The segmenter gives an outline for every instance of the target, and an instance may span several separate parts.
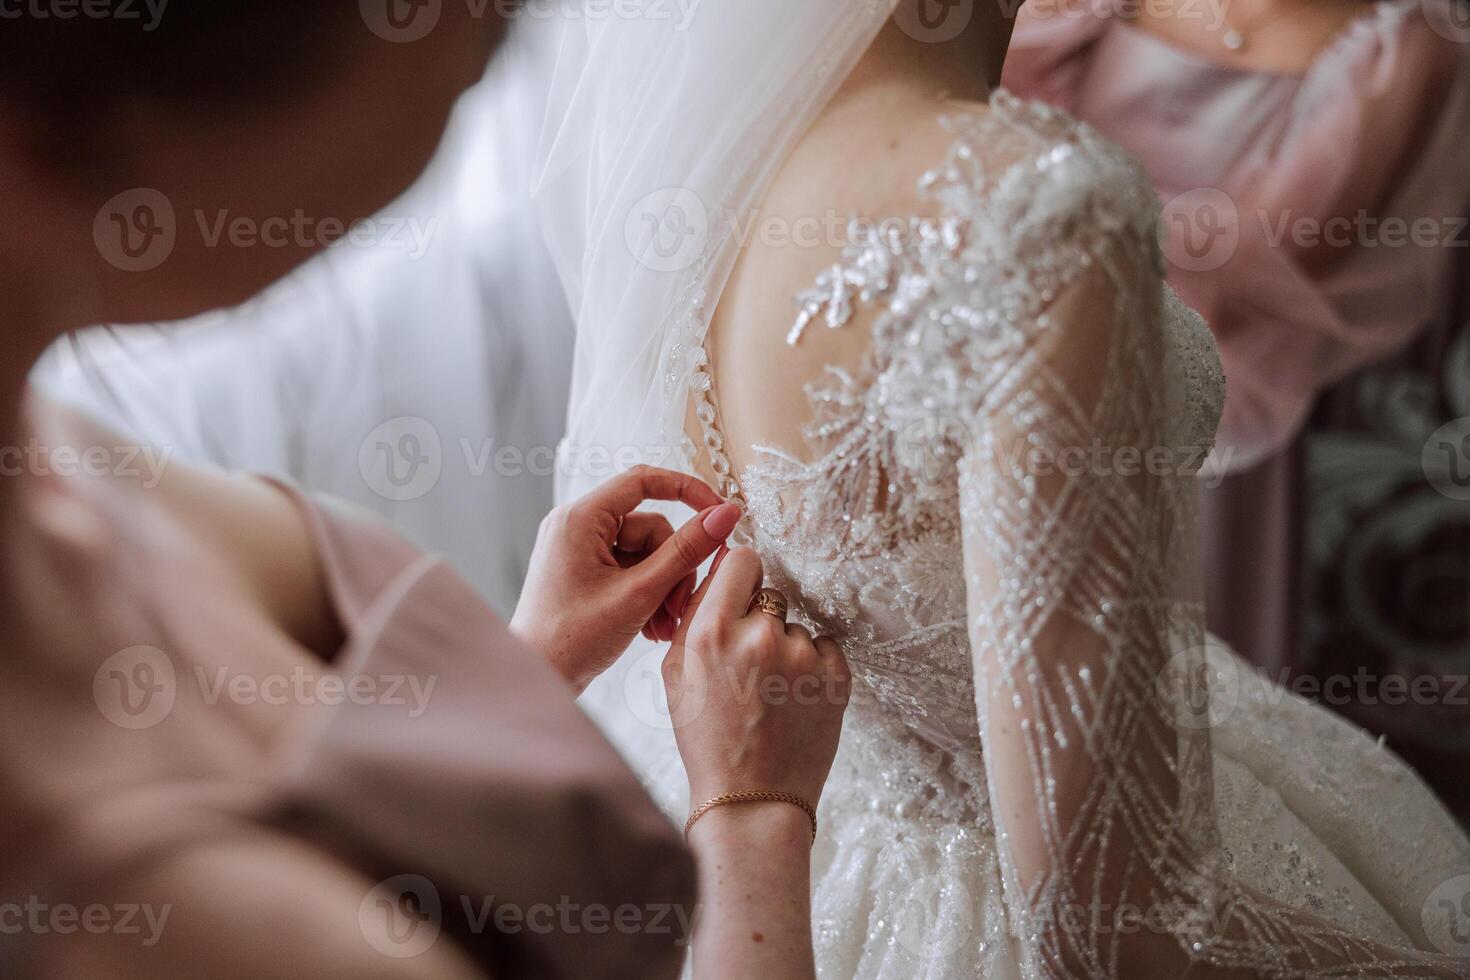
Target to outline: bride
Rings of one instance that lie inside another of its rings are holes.
[[[1225,385],[1208,329],[1162,282],[1155,196],[1136,166],[1082,124],[994,90],[1010,29],[1005,15],[967,0],[712,0],[681,21],[649,2],[565,25],[537,191],[580,330],[562,490],[576,495],[607,474],[597,461],[655,454],[706,477],[747,508],[742,530],[801,623],[841,640],[856,676],[853,704],[823,808],[813,867],[814,944],[822,976],[1031,978],[1470,977],[1470,898],[1470,844],[1436,800],[1394,756],[1357,729],[1261,680],[1204,634],[1194,542],[1194,477],[1212,443]],[[588,704],[674,817],[690,806],[669,723],[646,697],[661,652],[653,651],[592,693]]]

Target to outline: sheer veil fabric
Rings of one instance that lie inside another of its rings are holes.
[[[558,491],[562,500],[579,495],[611,475],[601,453],[646,461],[675,459],[682,451],[686,392],[709,316],[737,256],[742,222],[775,169],[872,41],[890,14],[893,0],[854,0],[792,3],[788,0],[693,3],[686,17],[674,3],[642,0],[564,23],[534,194],[579,327],[569,419]]]
[[[833,371],[810,386],[815,418],[806,452],[753,447],[760,462],[723,478],[750,503],[745,529],[802,623],[844,642],[857,684],[814,855],[813,905],[819,970],[826,977],[1136,978],[1141,977],[1470,977],[1470,962],[1443,956],[1470,925],[1470,844],[1424,787],[1384,748],[1322,711],[1260,681],[1205,636],[1194,539],[1194,477],[1213,440],[1225,391],[1206,325],[1162,284],[1157,197],[1133,161],[1066,115],[998,93],[988,108],[951,118],[954,145],[923,183],[941,216],[907,226],[913,234],[854,241],[822,289],[801,296],[811,316],[843,328],[854,302],[878,306],[870,354],[861,374]],[[566,500],[635,461],[689,467],[695,450],[682,431],[691,387],[709,449],[722,445],[703,357],[705,331],[766,182],[891,14],[887,0],[727,0],[700,5],[683,21],[663,2],[564,24],[537,189],[551,248],[576,314],[579,337],[559,492]],[[646,650],[594,685],[586,703],[674,817],[688,804],[659,684],[660,650]],[[1016,445],[1050,455],[1097,446],[1119,465],[1037,473],[1016,462]],[[1153,446],[1184,453],[1162,472],[1124,472],[1124,452]],[[1095,311],[1085,333],[1062,329],[1078,302]]]

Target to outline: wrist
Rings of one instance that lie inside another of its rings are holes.
[[[805,861],[809,858],[813,837],[811,820],[806,812],[794,804],[776,801],[755,801],[724,804],[708,809],[688,830],[688,844],[697,853],[752,853],[756,851],[778,857],[784,862],[796,858]],[[703,797],[693,803],[696,807],[705,801]]]
[[[507,624],[510,632],[522,643],[536,653],[547,659],[551,659],[549,652],[545,647],[543,640],[521,615],[519,608]]]
[[[586,685],[578,675],[578,671],[572,657],[566,656],[561,646],[548,631],[534,627],[525,618],[521,617],[518,610],[507,625],[512,635],[535,653],[540,656],[580,694]]]

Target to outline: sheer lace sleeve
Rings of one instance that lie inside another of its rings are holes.
[[[925,445],[924,458],[950,461],[931,471],[958,488],[977,716],[1009,918],[1025,976],[1036,978],[1466,976],[1463,963],[1375,945],[1309,915],[1254,895],[1234,881],[1220,843],[1213,792],[1209,674],[1194,552],[1194,478],[1214,428],[1196,416],[1209,398],[1163,282],[1155,235],[1156,200],[1129,161],[1084,139],[1059,140],[1008,168],[998,183],[971,178],[972,152],[961,146],[939,182],[949,213],[976,216],[950,275],[895,325],[891,359],[878,380],[892,429]]]
[[[1121,937],[1097,930],[1095,920],[1125,903],[1147,909],[1160,882],[1183,880],[1209,846],[1208,751],[1203,728],[1190,733],[1167,718],[1155,684],[1172,655],[1200,647],[1199,614],[1186,576],[1189,477],[1154,472],[1181,468],[1168,429],[1168,378],[1150,210],[1125,165],[1062,145],[1022,172],[1037,188],[996,222],[992,258],[969,273],[975,308],[995,311],[973,323],[960,316],[964,293],[946,292],[939,310],[920,317],[890,372],[895,390],[925,391],[919,399],[896,399],[913,417],[902,421],[943,436],[957,460],[976,698],[992,811],[1000,839],[1007,903],[1035,976],[1138,977]],[[1170,929],[1189,932],[1177,909]],[[1006,208],[999,191],[985,207]]]

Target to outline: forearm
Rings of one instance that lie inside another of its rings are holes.
[[[701,905],[694,933],[693,960],[695,980],[760,977],[764,980],[811,980],[815,974],[811,935],[810,882],[811,827],[808,818],[798,808],[780,802],[717,806],[697,822],[690,835],[698,866]]]

